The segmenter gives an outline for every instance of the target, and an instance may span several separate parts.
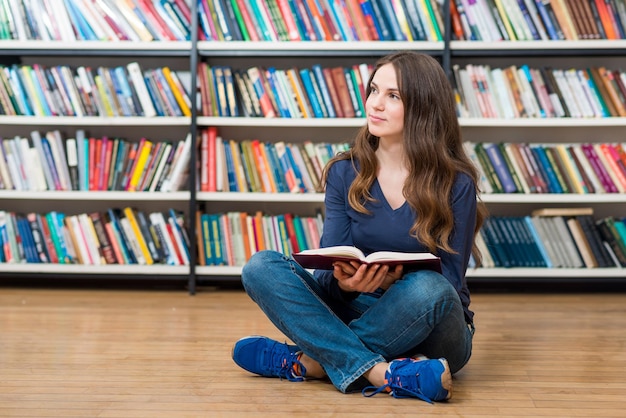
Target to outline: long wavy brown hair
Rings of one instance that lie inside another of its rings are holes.
[[[478,171],[464,151],[455,105],[453,91],[445,73],[438,62],[430,56],[404,50],[381,58],[376,64],[366,86],[366,97],[371,93],[371,82],[377,70],[385,64],[392,64],[395,70],[400,94],[405,110],[404,129],[404,146],[409,174],[403,186],[403,195],[418,216],[409,232],[433,253],[438,249],[448,252],[454,252],[449,243],[454,226],[454,220],[449,198],[457,173],[462,172],[468,174],[478,185]],[[369,191],[377,176],[378,164],[375,154],[380,138],[370,134],[366,124],[357,134],[350,150],[333,157],[325,167],[321,184],[325,186],[328,169],[336,161],[348,159],[359,162],[360,168],[348,192],[349,203],[357,212],[368,213],[364,202],[374,200]],[[486,208],[477,195],[478,205],[475,234],[479,231],[486,214]],[[480,262],[480,252],[474,243],[473,255]]]

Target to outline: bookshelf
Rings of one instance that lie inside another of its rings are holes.
[[[163,57],[167,57],[167,65],[178,71],[190,71],[192,42],[117,42],[9,41],[1,41],[0,46],[4,52],[0,63],[6,66],[16,65],[69,66],[74,68],[78,66],[107,67],[124,66],[131,62],[138,62],[143,69],[158,68],[162,63]],[[154,142],[184,140],[194,124],[192,117],[162,116],[149,118],[144,116],[20,116],[1,115],[0,120],[4,141],[17,136],[31,139],[31,132],[38,131],[43,138],[48,132],[59,131],[64,142],[69,138],[77,138],[77,131],[84,131],[86,136],[93,138],[123,139],[127,144],[137,144],[142,137]],[[104,213],[107,209],[132,207],[145,213],[158,212],[166,214],[171,209],[189,216],[192,193],[186,185],[176,192],[130,192],[119,190],[102,191],[70,190],[41,191],[23,190],[0,190],[3,211],[21,213],[37,213],[42,214],[57,211],[68,216],[96,212]],[[46,263],[1,263],[0,268],[1,277],[63,278],[94,280],[118,280],[122,277],[148,281],[178,281],[188,284],[193,276],[192,264],[180,265],[105,264],[101,265]],[[25,164],[25,170],[33,170],[32,166]]]
[[[623,66],[626,40],[542,41],[514,41],[501,42],[461,41],[445,36],[441,41],[358,41],[324,42],[176,41],[128,42],[0,41],[0,47],[4,53],[0,64],[31,62],[71,65],[77,63],[126,63],[135,59],[149,68],[163,65],[163,59],[177,69],[189,71],[193,82],[191,91],[196,91],[197,64],[201,62],[244,68],[269,65],[285,68],[295,65],[305,67],[318,63],[329,66],[369,63],[390,52],[403,49],[417,50],[435,56],[450,73],[454,64],[485,63],[501,66],[531,62],[537,65],[565,63],[582,67],[603,61],[616,68]],[[0,264],[0,276],[17,275],[43,275],[54,277],[62,274],[88,278],[104,278],[125,275],[154,280],[161,278],[187,281],[190,293],[194,293],[197,283],[219,280],[239,280],[241,266],[200,266],[196,258],[196,234],[193,216],[198,209],[208,214],[231,211],[278,213],[291,212],[312,217],[323,205],[323,196],[318,194],[203,192],[187,187],[182,191],[164,193],[109,191],[68,191],[40,192],[0,191],[4,210],[44,212],[53,208],[70,212],[129,206],[147,210],[167,210],[172,207],[185,213],[189,237],[190,263],[186,266],[150,265],[105,265],[99,266],[44,264]],[[4,138],[16,135],[27,136],[32,129],[45,130],[62,129],[70,136],[78,129],[84,129],[95,135],[116,135],[136,141],[144,135],[158,139],[183,138],[189,132],[193,137],[191,159],[195,161],[199,141],[198,130],[215,126],[224,138],[242,140],[254,137],[264,141],[302,142],[309,139],[336,142],[347,141],[364,122],[361,118],[320,119],[221,117],[200,115],[197,101],[192,100],[191,115],[187,117],[50,117],[0,116]],[[626,125],[626,118],[551,118],[497,119],[460,117],[464,140],[503,142],[585,142],[601,136],[607,140],[618,140]],[[623,214],[626,207],[626,194],[559,195],[551,194],[487,194],[482,197],[493,215],[526,214],[538,207],[593,206],[599,216]],[[619,280],[624,278],[619,268],[581,269],[478,268],[468,271],[469,281],[544,280],[560,281]],[[198,172],[191,170],[187,184],[196,184]],[[199,24],[193,13],[192,33],[197,33]],[[445,27],[451,27],[448,13],[444,17]]]

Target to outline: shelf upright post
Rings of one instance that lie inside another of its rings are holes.
[[[189,244],[190,255],[189,260],[190,265],[189,267],[188,290],[190,295],[195,295],[196,291],[196,272],[197,256],[196,235],[199,231],[194,231],[195,225],[195,213],[197,209],[196,194],[196,162],[197,158],[196,154],[197,146],[197,102],[196,98],[197,82],[197,71],[198,53],[197,49],[198,39],[198,1],[191,2],[191,49],[189,57],[190,64],[191,84],[190,90],[191,98],[191,118],[190,129],[191,139],[190,164],[188,182],[190,194],[188,224],[189,235],[191,238]]]
[[[450,80],[452,80],[451,62],[450,40],[451,42],[451,19],[450,0],[444,0],[443,5],[444,38],[444,47],[442,55],[442,66],[447,75]]]

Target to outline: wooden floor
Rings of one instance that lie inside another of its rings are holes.
[[[382,394],[369,399],[357,394],[343,395],[328,383],[317,381],[298,383],[252,376],[236,367],[230,357],[231,345],[241,336],[258,333],[278,338],[282,337],[241,290],[204,288],[192,297],[183,290],[172,291],[28,289],[0,288],[0,417],[236,417],[285,416],[346,417],[378,416],[547,417],[624,417],[626,408],[626,294],[586,294],[474,293],[473,304],[478,324],[472,361],[455,377],[454,396],[449,402],[432,405],[413,399],[396,399]]]

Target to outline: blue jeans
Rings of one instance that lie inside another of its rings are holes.
[[[461,369],[468,361],[471,355],[473,333],[466,324],[459,296],[451,284],[441,274],[431,271],[409,272],[384,292],[364,293],[351,301],[340,301],[331,298],[311,274],[290,258],[274,251],[262,251],[253,255],[242,271],[242,283],[249,296],[257,303],[274,325],[290,339],[307,355],[321,365],[336,388],[344,393],[359,390],[369,384],[362,375],[376,364],[398,358],[421,354],[431,358],[447,358],[452,374]]]

